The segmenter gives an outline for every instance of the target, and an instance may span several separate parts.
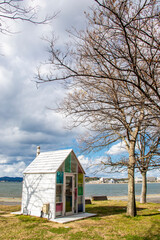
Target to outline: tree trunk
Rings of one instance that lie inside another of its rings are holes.
[[[146,173],[147,172],[142,172],[142,188],[140,200],[140,203],[146,203],[146,200],[147,188]]]
[[[129,159],[128,176],[128,200],[127,211],[127,215],[132,217],[136,216],[137,212],[136,214],[136,209],[135,192],[135,185],[134,176],[135,164],[134,149],[132,149],[134,148],[130,149]]]

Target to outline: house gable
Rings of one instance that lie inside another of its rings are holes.
[[[57,172],[75,173],[77,172],[77,166],[79,170],[79,172],[80,172],[84,174],[85,174],[85,172],[78,159],[75,154],[73,150],[71,150],[71,152],[69,154],[57,170]]]

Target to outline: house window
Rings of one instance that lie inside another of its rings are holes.
[[[56,175],[56,216],[60,216],[62,215],[63,207],[63,199],[62,195],[63,191],[63,172],[58,171]]]
[[[81,173],[81,169],[79,167],[78,170],[78,212],[83,212],[83,173]]]
[[[70,155],[66,158],[65,163],[65,172],[66,172],[70,173],[71,171],[71,154],[68,154]]]

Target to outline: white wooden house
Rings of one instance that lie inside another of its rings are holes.
[[[45,152],[40,153],[40,149],[41,148],[37,147],[37,156],[31,164],[25,169],[24,174],[22,196],[22,202],[21,213],[41,217],[45,217],[51,220],[56,218],[62,216],[72,215],[80,213],[85,212],[84,184],[85,182],[84,175],[85,173],[80,163],[77,158],[72,149],[63,150],[59,151]]]

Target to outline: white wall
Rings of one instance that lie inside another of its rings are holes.
[[[55,198],[56,174],[52,173],[47,173],[49,174],[26,174],[25,173],[23,182],[22,199],[22,208],[21,210],[23,214],[25,214],[25,210],[27,214],[40,217],[43,204],[48,203],[50,203],[50,210],[51,214],[50,218],[54,218],[55,210]],[[46,217],[48,216],[43,216]]]

